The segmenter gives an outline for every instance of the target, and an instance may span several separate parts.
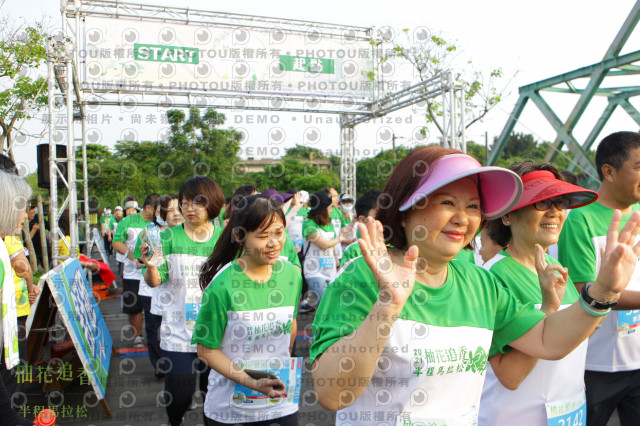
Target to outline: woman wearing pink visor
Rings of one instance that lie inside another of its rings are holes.
[[[489,357],[513,347],[528,355],[548,359],[561,359],[593,333],[603,311],[590,308],[590,312],[578,304],[547,317],[531,304],[522,304],[487,271],[466,262],[451,261],[476,235],[482,216],[493,220],[511,211],[520,198],[523,183],[516,174],[506,169],[483,167],[472,158],[454,150],[432,146],[415,149],[397,165],[385,186],[386,203],[382,202],[376,220],[360,226],[362,255],[345,264],[324,294],[313,324],[314,342],[310,350],[314,384],[319,403],[326,408],[338,411],[335,423],[356,425],[409,424],[475,425]],[[605,271],[590,290],[590,296],[603,303],[613,300],[626,285],[637,261],[640,248],[631,244],[640,229],[639,214],[634,216],[618,235],[619,214],[614,221],[608,235]]]
[[[549,163],[539,164],[529,160],[513,164],[509,168],[521,176],[524,187],[523,195],[512,211],[499,219],[488,222],[486,229],[490,237],[505,249],[482,266],[488,270],[523,303],[532,303],[546,314],[551,314],[560,309],[564,309],[579,301],[580,295],[568,276],[567,271],[553,257],[543,254],[550,245],[556,244],[565,221],[567,208],[577,208],[595,201],[598,196],[596,192],[573,185],[563,180],[559,171]],[[515,422],[533,426],[537,425],[558,424],[559,419],[577,419],[586,425],[586,401],[584,389],[584,374],[587,346],[585,340],[567,356],[557,361],[538,360],[515,349],[491,356],[481,399],[479,425],[511,425]]]

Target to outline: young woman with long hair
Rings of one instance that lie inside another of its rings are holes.
[[[244,198],[238,203],[213,252],[203,266],[199,281],[205,290],[192,342],[198,344],[198,354],[212,368],[204,410],[206,426],[226,424],[269,425],[297,425],[298,404],[291,399],[291,392],[280,378],[253,378],[240,367],[244,363],[265,361],[283,366],[290,362],[290,354],[295,340],[297,307],[302,285],[300,271],[290,263],[279,258],[286,236],[286,220],[279,203],[265,195],[255,194]],[[268,396],[269,404],[244,404],[248,389]]]

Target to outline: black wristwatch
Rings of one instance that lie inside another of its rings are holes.
[[[594,299],[588,294],[588,289],[593,284],[585,284],[582,289],[581,296],[586,303],[591,307],[595,309],[602,310],[606,310],[614,307],[618,305],[618,301],[606,302],[601,302]]]

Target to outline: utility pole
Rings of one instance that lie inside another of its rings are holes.
[[[405,137],[397,136],[396,137],[395,133],[392,133],[392,140],[393,158],[394,162],[397,161],[396,149],[396,145],[395,143],[396,139],[405,139]]]
[[[486,166],[488,163],[488,150],[489,152],[488,145],[488,133],[489,132],[485,131],[485,160],[484,165]]]

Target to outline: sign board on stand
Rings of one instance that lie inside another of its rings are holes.
[[[27,334],[29,342],[48,333],[31,333],[32,329],[36,331],[48,330],[53,324],[55,317],[51,312],[57,309],[82,365],[82,373],[86,375],[107,416],[111,418],[111,413],[105,399],[106,388],[113,342],[104,319],[101,313],[89,283],[77,258],[73,258],[65,261],[40,278],[39,285],[41,293],[32,307],[32,311],[27,320]],[[46,302],[51,299],[51,308]],[[46,344],[45,337],[40,344]]]

